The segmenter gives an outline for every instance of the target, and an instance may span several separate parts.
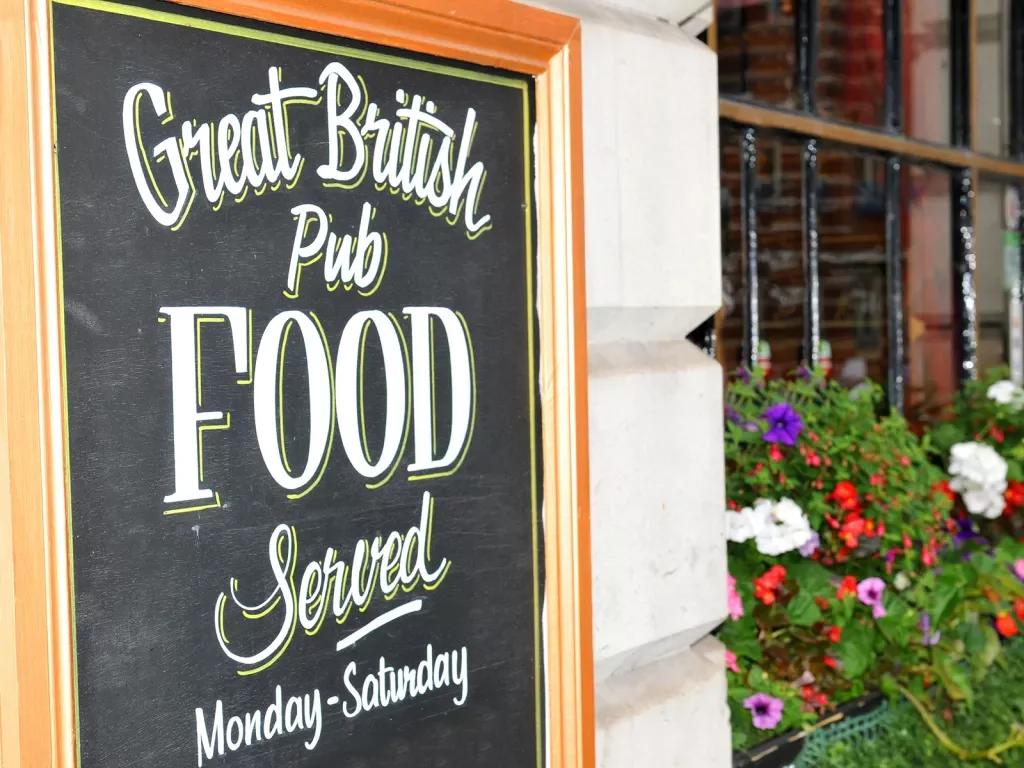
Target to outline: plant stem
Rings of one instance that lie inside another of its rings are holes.
[[[928,727],[943,746],[964,762],[986,760],[1001,765],[1004,763],[999,756],[1002,752],[1024,745],[1024,731],[1017,726],[1012,730],[1009,738],[1002,743],[981,751],[971,752],[955,744],[936,722],[923,703],[918,700],[911,692],[899,683],[895,683],[896,687],[904,697],[908,699],[918,712]]]

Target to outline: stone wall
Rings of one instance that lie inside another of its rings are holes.
[[[607,8],[592,2],[550,0],[544,5],[582,19],[585,198],[590,409],[591,500],[598,765],[602,768],[725,768],[731,764],[729,721],[721,646],[707,634],[726,616],[726,554],[723,525],[722,369],[685,339],[687,334],[718,309],[721,298],[717,71],[715,54],[693,37],[693,18],[707,3],[633,0],[613,0]]]

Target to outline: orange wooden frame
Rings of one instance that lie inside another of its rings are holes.
[[[67,525],[68,521],[58,288],[49,9],[47,0],[0,3],[0,27],[5,55],[0,74],[0,140],[5,149],[0,175],[0,647],[0,763],[7,768],[76,768],[73,652]],[[594,726],[590,590],[587,383],[583,241],[580,32],[577,20],[504,0],[177,0],[208,10],[531,74],[536,78],[540,317],[546,573],[548,727],[552,768],[589,768],[594,765]]]

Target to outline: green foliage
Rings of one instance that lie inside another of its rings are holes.
[[[923,696],[924,703],[934,712],[935,720],[952,742],[970,751],[981,752],[1008,741],[1013,735],[1013,729],[1024,722],[1024,642],[1016,641],[1007,647],[1004,670],[988,676],[976,686],[972,706],[946,704],[937,689]],[[908,702],[902,702],[895,707],[886,729],[871,739],[852,742],[836,742],[828,749],[826,761],[817,763],[817,768],[918,768],[923,765],[932,768],[959,768],[965,764],[958,756],[940,743],[923,719]],[[1024,748],[1018,747],[999,754],[1004,766],[1024,766]]]
[[[729,672],[729,696],[736,749],[748,748],[781,732],[814,723],[837,705],[889,684],[928,697],[941,707],[975,707],[993,666],[1005,662],[995,619],[1016,627],[1013,615],[1024,617],[1024,588],[1011,567],[1024,556],[1024,545],[1004,537],[994,551],[983,541],[954,544],[953,499],[942,464],[932,460],[960,440],[961,433],[943,427],[919,439],[900,415],[879,413],[880,391],[871,385],[855,397],[835,384],[813,376],[791,381],[740,380],[730,386],[726,400],[727,497],[732,511],[760,508],[759,501],[793,500],[821,541],[817,551],[805,558],[793,548],[776,555],[756,538],[729,544],[730,570],[744,615],[721,626],[717,636],[736,657],[738,672]],[[783,720],[772,730],[756,730],[743,702],[757,692],[783,700]],[[787,403],[803,423],[780,440],[766,411]],[[1009,421],[1020,418],[1024,436],[1024,418],[991,407],[985,397],[985,419],[1003,418],[996,430],[1014,428]],[[964,405],[963,424],[975,424]],[[879,583],[881,579],[881,606],[874,605]]]

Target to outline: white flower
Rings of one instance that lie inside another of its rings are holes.
[[[974,442],[955,444],[951,450],[949,471],[952,476],[950,487],[959,493],[968,511],[972,514],[981,515],[990,519],[998,518],[1002,514],[1004,507],[1003,494],[1007,487],[1007,463],[994,449],[987,445]]]
[[[737,543],[743,543],[750,539],[754,538],[760,533],[771,510],[771,502],[759,500],[754,508],[746,507],[738,512],[730,510],[726,510],[726,535],[728,540]]]
[[[895,589],[900,592],[904,591],[911,586],[911,581],[905,572],[902,571],[897,573],[893,581]]]
[[[769,514],[765,520],[762,528],[755,536],[757,549],[762,555],[777,556],[799,548],[808,542],[812,535],[812,530],[806,516],[792,500],[785,498],[771,505]]]
[[[1018,411],[1024,404],[1024,391],[1012,381],[1008,380],[1002,380],[991,385],[987,391],[987,397],[992,400],[1002,405],[1011,405]]]

